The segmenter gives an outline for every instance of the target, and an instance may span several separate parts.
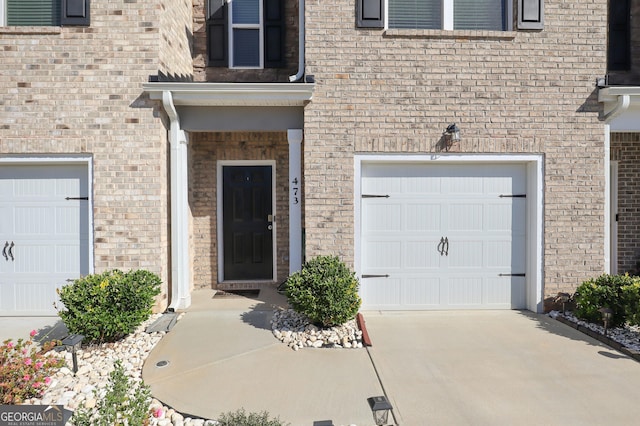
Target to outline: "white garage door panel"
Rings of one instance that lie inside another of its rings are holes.
[[[364,164],[362,168],[361,235],[361,275],[389,275],[388,278],[362,278],[363,309],[505,309],[524,308],[526,304],[526,278],[507,275],[525,273],[525,254],[526,198],[509,196],[525,194],[526,184],[524,165],[486,165]],[[448,244],[440,244],[445,237]]]
[[[89,197],[87,166],[83,164],[43,164],[39,165],[0,165],[0,214],[5,219],[0,226],[0,251],[7,242],[14,244],[11,252],[13,258],[0,258],[0,315],[56,315],[53,303],[59,301],[55,290],[66,284],[68,279],[73,279],[89,273],[89,202],[85,200],[69,200],[65,198]]]

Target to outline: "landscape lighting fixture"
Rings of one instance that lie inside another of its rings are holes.
[[[559,292],[556,300],[561,302],[562,304],[562,311],[563,317],[565,314],[565,306],[568,302],[570,298],[570,294],[562,292]]]
[[[79,334],[71,334],[65,338],[60,342],[64,345],[68,352],[70,350],[72,354],[73,368],[73,372],[75,376],[78,370],[76,349],[79,349],[84,338],[84,336]]]
[[[368,397],[368,401],[374,416],[375,424],[378,426],[383,426],[388,424],[388,417],[389,411],[393,408],[385,396]]]
[[[603,321],[604,323],[604,335],[607,336],[607,330],[611,321],[613,317],[613,309],[604,307],[599,309],[599,312],[601,312]]]

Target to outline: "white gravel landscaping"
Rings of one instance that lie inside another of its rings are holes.
[[[640,351],[640,327],[636,326],[624,325],[624,326],[607,329],[607,337],[627,348],[634,351]],[[574,316],[572,312],[565,312],[565,315],[558,311],[552,311],[547,314],[553,318],[557,318],[559,316],[564,316],[569,321],[575,324],[582,326],[600,334],[604,335],[604,327],[598,324],[590,323],[581,320]]]
[[[67,366],[62,368],[53,376],[50,385],[45,391],[41,398],[34,398],[27,400],[24,404],[39,405],[62,405],[69,410],[74,411],[82,407],[95,409],[98,402],[105,394],[109,375],[114,369],[115,360],[120,360],[127,376],[138,385],[141,381],[142,368],[145,360],[153,348],[164,336],[165,332],[146,333],[145,329],[162,315],[157,313],[140,325],[136,331],[116,343],[90,346],[85,347],[77,351],[78,370],[76,375],[71,371],[73,365],[71,352],[64,351],[52,353],[65,359]],[[152,399],[150,406],[150,425],[165,426],[194,426],[217,425],[217,421],[211,420],[187,418],[169,407],[165,406],[158,400]]]

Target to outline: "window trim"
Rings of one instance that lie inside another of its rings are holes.
[[[235,24],[233,21],[233,0],[228,0],[228,11],[227,15],[228,21],[228,69],[264,69],[264,6],[262,0],[258,0],[259,12],[259,24]],[[257,29],[259,33],[259,64],[256,66],[234,66],[234,38],[233,33],[235,29]]]
[[[455,0],[440,0],[442,4],[442,28],[438,29],[424,29],[427,31],[476,31],[474,30],[459,30],[454,28],[454,6]],[[480,31],[510,32],[514,30],[513,21],[513,0],[502,0],[503,4],[505,7],[505,28],[501,30],[477,30]],[[389,26],[389,1],[393,0],[384,0],[384,30],[402,31],[406,31],[405,29],[391,28]],[[422,31],[423,29],[410,29],[407,31]]]
[[[5,27],[7,26],[6,15],[7,15],[6,11],[7,5],[6,0],[0,0],[0,27]]]

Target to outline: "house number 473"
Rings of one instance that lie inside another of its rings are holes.
[[[291,191],[292,193],[292,204],[297,205],[295,204],[299,204],[298,191],[299,193],[299,187],[298,185],[299,181],[297,177],[295,177],[292,181]]]

